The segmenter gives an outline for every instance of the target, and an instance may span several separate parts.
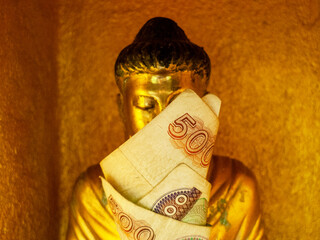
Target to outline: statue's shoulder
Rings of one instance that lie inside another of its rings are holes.
[[[228,157],[222,156],[213,156],[210,166],[207,179],[212,185],[210,196],[210,205],[219,205],[220,201],[225,201],[227,205],[232,206],[240,206],[244,214],[248,214],[248,212],[260,213],[260,204],[258,186],[255,176],[252,171],[241,162],[237,160]],[[239,215],[238,209],[236,208],[234,210]]]
[[[241,162],[238,160],[224,156],[213,156],[211,162],[207,178],[209,182],[211,182],[213,188],[218,187],[221,185],[240,185],[243,187],[247,187],[253,191],[257,191],[257,182],[255,176],[251,170]]]
[[[253,172],[240,161],[230,158],[222,156],[213,156],[207,178],[212,186],[210,196],[208,220],[207,220],[209,224],[216,226],[212,232],[212,236],[216,236],[223,233],[225,234],[225,239],[235,239],[238,232],[236,231],[229,231],[230,228],[238,230],[250,239],[260,239],[263,235],[263,229],[261,225],[260,203],[257,182]]]
[[[103,174],[99,164],[90,167],[79,176],[74,186],[72,197],[70,204],[69,226],[68,227],[67,239],[120,239],[118,235],[111,211],[107,209],[107,200],[103,191],[101,180],[99,177],[104,175]]]
[[[103,191],[101,181],[99,177],[99,176],[103,176],[103,174],[101,168],[99,164],[98,164],[90,166],[86,171],[85,171],[80,174],[75,183],[73,190],[71,205],[75,206],[74,205],[80,202],[85,201],[89,198],[94,199],[99,199],[101,202],[103,199]]]

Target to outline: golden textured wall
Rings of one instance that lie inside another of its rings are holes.
[[[320,188],[317,183],[320,179],[320,76],[320,0],[263,0],[151,1],[125,1],[113,0],[61,1],[59,6],[45,0],[13,1],[7,0],[0,8],[0,172],[0,239],[57,239],[54,234],[59,226],[56,215],[60,216],[60,239],[66,231],[68,205],[73,183],[79,174],[89,166],[98,162],[124,141],[123,128],[115,105],[117,89],[114,82],[113,67],[117,56],[122,48],[131,43],[136,33],[149,18],[160,16],[172,18],[181,26],[192,41],[205,48],[212,61],[212,72],[209,90],[222,98],[221,122],[220,131],[215,150],[216,154],[225,155],[241,160],[255,172],[259,183],[265,228],[268,239],[320,239]]]
[[[54,10],[56,6],[50,1],[32,0],[34,1],[0,1],[0,10],[0,240],[17,240],[24,239],[29,240],[50,239],[54,240],[58,238],[57,231],[58,231],[56,210],[57,196],[56,174],[57,156],[57,122],[54,115],[57,96],[56,42],[57,15]]]

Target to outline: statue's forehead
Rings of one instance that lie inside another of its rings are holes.
[[[168,76],[167,77],[154,75],[151,78],[147,78],[139,79],[139,81],[134,80],[133,82],[131,78],[127,83],[127,85],[125,88],[125,94],[128,96],[159,96],[157,97],[164,96],[168,96],[182,87],[181,83],[178,80]]]
[[[136,74],[129,77],[124,81],[124,84],[125,88],[158,88],[160,89],[170,87],[168,88],[176,89],[183,86],[191,86],[192,82],[191,73],[189,72],[176,72],[174,73],[151,74]]]

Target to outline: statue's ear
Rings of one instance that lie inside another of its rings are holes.
[[[123,97],[119,92],[117,95],[117,103],[118,109],[120,116],[124,122],[124,110],[123,101]]]

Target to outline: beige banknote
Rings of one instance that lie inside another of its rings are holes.
[[[124,196],[131,201],[136,202],[143,197],[162,181],[169,173],[181,163],[185,164],[205,179],[211,159],[214,143],[218,128],[218,120],[217,116],[220,108],[220,100],[215,96],[211,94],[206,95],[203,100],[196,95],[192,90],[187,90],[182,93],[163,111],[146,126],[103,160],[100,164],[107,180]]]
[[[108,202],[108,206],[113,214],[119,235],[122,240],[155,240],[153,239],[162,240],[184,240],[189,239],[208,240],[210,235],[211,227],[193,225],[160,215],[139,206],[129,201],[120,194],[105,179],[102,179],[102,183]]]
[[[184,163],[193,169],[203,177],[206,177],[211,158],[214,143],[218,128],[218,118],[203,100],[197,94],[190,90],[186,90],[177,97],[172,103],[146,126],[118,148],[138,171],[143,174],[144,178],[153,186],[157,184],[173,169],[180,163]]]

